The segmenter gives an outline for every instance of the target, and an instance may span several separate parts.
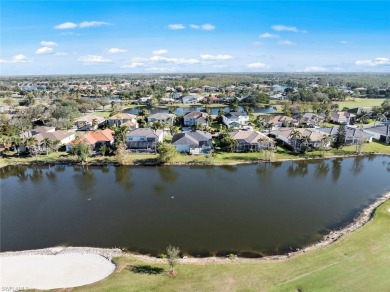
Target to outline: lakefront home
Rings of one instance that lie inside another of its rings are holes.
[[[390,144],[390,125],[381,125],[376,127],[364,128],[363,130],[364,132],[369,134],[373,136],[373,138],[379,141],[383,142],[387,144]]]
[[[95,131],[87,133],[79,137],[68,144],[66,146],[66,150],[69,151],[73,148],[81,143],[85,143],[90,146],[93,150],[98,151],[101,146],[103,145],[110,146],[113,144],[114,140],[114,132],[110,129],[104,129],[106,130],[99,131]]]
[[[148,118],[148,122],[151,123],[156,122],[163,123],[167,123],[168,125],[172,125],[174,120],[175,116],[174,114],[164,113],[157,113],[150,115]]]
[[[138,128],[126,134],[126,139],[127,149],[132,150],[139,150],[151,152],[156,151],[156,147],[158,142],[163,142],[163,130],[158,130],[154,131],[154,130],[147,128]]]
[[[300,147],[300,143],[296,143],[298,139],[295,140],[292,136],[292,133],[294,130],[299,132],[300,138],[299,140],[303,138],[307,139],[306,145],[314,148],[318,148],[322,146],[327,147],[331,146],[329,141],[325,142],[323,141],[324,135],[316,131],[316,129],[306,128],[297,128],[283,127],[276,130],[271,131],[270,134],[274,136],[277,139],[292,147]]]
[[[267,148],[273,145],[273,140],[267,136],[260,132],[256,131],[252,131],[236,130],[237,131],[230,132],[229,135],[238,142],[238,144],[234,149],[235,152],[256,151],[258,151],[264,148]]]
[[[347,125],[354,124],[356,116],[355,114],[347,112],[348,111],[342,111],[338,112],[334,112],[330,113],[330,117],[329,118],[330,122],[341,124],[345,124]]]
[[[175,134],[172,139],[172,143],[176,148],[178,152],[185,152],[191,154],[206,154],[210,152],[212,148],[212,138],[210,133],[196,130],[198,131],[192,131],[180,133]]]
[[[346,133],[345,138],[345,145],[355,145],[362,142],[372,142],[373,135],[370,134],[358,128],[349,126],[345,126]],[[321,134],[330,135],[334,140],[338,132],[340,126],[334,126],[332,127],[324,127],[316,129],[317,132]]]

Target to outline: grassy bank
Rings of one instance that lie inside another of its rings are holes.
[[[327,247],[296,256],[287,260],[277,261],[262,261],[245,263],[226,260],[226,263],[216,264],[180,264],[177,269],[178,273],[177,277],[171,278],[166,275],[167,265],[154,264],[150,266],[165,269],[160,274],[154,275],[133,272],[132,267],[139,265],[149,265],[131,256],[125,256],[115,260],[118,268],[110,277],[98,283],[76,289],[78,291],[231,291],[386,291],[390,285],[390,219],[390,200],[377,209],[373,219],[360,229],[346,236]]]
[[[226,164],[245,163],[256,162],[265,158],[263,152],[251,152],[249,153],[214,153],[213,156],[207,155],[193,155],[179,154],[170,162],[173,164]],[[50,163],[60,162],[67,163],[73,163],[77,162],[77,157],[63,152],[53,152],[48,155],[43,154],[36,157],[26,156],[28,157],[17,157],[14,153],[10,153],[4,157],[0,159],[0,166],[17,163],[35,163],[33,162]],[[346,156],[356,154],[356,146],[348,146],[339,150],[333,149],[329,151],[315,151],[304,154],[297,154],[277,146],[277,150],[273,156],[273,160],[278,161],[290,159],[301,159],[320,158],[338,156]],[[148,165],[157,163],[157,159],[158,155],[154,154],[142,154],[128,153],[124,159],[123,164],[141,164]],[[363,144],[362,151],[363,154],[375,153],[390,154],[390,146],[376,142]],[[95,156],[88,159],[88,163],[98,164],[111,163],[116,163],[115,156]]]

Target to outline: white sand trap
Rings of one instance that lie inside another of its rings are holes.
[[[46,255],[28,255],[0,256],[0,282],[1,290],[5,291],[3,287],[11,288],[12,290],[19,289],[46,289],[63,288],[80,286],[96,282],[110,275],[115,269],[115,265],[104,257],[94,254],[88,254],[66,253],[68,254]]]

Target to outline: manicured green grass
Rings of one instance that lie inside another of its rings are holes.
[[[210,264],[179,264],[176,277],[167,277],[168,264],[150,264],[137,259],[130,255],[115,259],[117,266],[116,271],[106,279],[94,284],[73,289],[77,291],[387,291],[390,286],[390,211],[390,201],[388,201],[376,211],[373,219],[360,229],[344,237],[327,247],[295,256],[287,260],[275,261],[260,261],[247,263],[226,259],[226,263]],[[131,268],[136,265],[146,265],[165,269],[164,273],[153,275],[132,272]]]
[[[359,98],[355,98],[353,99],[347,99],[346,101],[340,102],[336,102],[339,106],[340,111],[343,107],[351,108],[362,107],[370,107],[379,106],[383,103],[385,99],[379,99]]]

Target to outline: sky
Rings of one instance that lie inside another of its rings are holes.
[[[265,72],[390,72],[390,1],[210,1],[58,1],[29,1],[2,0],[0,4],[1,28],[0,72],[2,76],[17,75],[147,73]]]

